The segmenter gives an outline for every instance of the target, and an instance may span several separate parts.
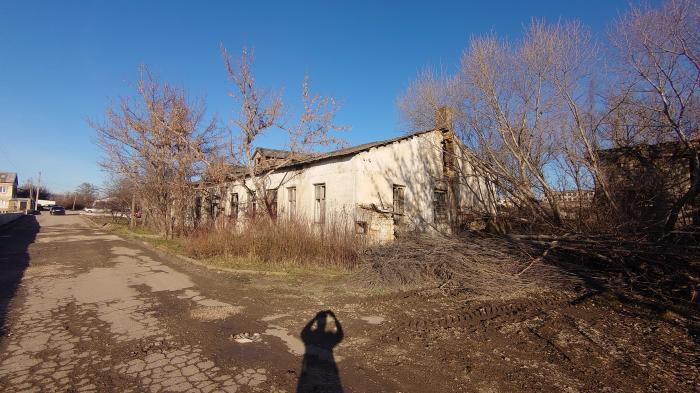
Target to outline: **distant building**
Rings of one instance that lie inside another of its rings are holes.
[[[32,208],[32,202],[30,198],[21,198],[17,197],[18,181],[18,177],[16,173],[8,172],[0,172],[0,214],[5,213],[25,211]]]
[[[565,218],[575,218],[580,216],[582,211],[589,209],[594,199],[595,190],[582,189],[580,190],[572,190],[556,191],[554,194],[557,199],[561,215]]]
[[[37,204],[41,207],[46,208],[57,205],[56,204],[56,201],[52,200],[48,200],[38,199]]]
[[[700,141],[694,140],[690,150],[684,145],[678,142],[669,142],[650,145],[646,144],[603,150],[598,152],[607,181],[611,188],[615,200],[619,207],[623,209],[629,217],[641,222],[646,221],[653,225],[663,223],[673,204],[690,189],[691,184],[698,181],[691,172],[690,159],[700,154]],[[687,204],[680,213],[677,225],[700,224],[700,195]]]

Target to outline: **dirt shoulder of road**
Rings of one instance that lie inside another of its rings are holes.
[[[189,265],[237,277],[235,285],[250,298],[263,299],[252,317],[272,324],[291,351],[302,327],[317,311],[333,309],[346,334],[337,348],[339,370],[350,391],[454,392],[513,391],[697,391],[698,326],[682,316],[589,286],[579,278],[542,264],[529,269],[527,285],[515,285],[501,279],[480,286],[470,285],[468,276],[458,289],[429,284],[412,288],[369,286],[354,274],[330,274],[300,270],[231,269],[181,257],[176,246],[155,241],[146,234],[123,234],[121,229],[93,221],[93,225],[150,246],[170,257],[185,270]],[[471,273],[483,278],[503,274],[494,255],[495,265],[484,265]],[[239,333],[256,333],[260,323],[239,323]],[[288,375],[291,380],[299,376],[290,368]],[[446,258],[439,254],[431,254],[434,259]]]
[[[138,228],[132,230],[125,224],[104,216],[92,216],[84,215],[83,217],[93,228],[108,231],[131,241],[136,241],[145,246],[153,249],[161,254],[180,259],[189,263],[208,268],[232,273],[285,276],[290,275],[298,275],[320,277],[324,279],[345,276],[351,273],[345,270],[326,267],[321,268],[292,265],[273,265],[261,263],[252,263],[248,260],[225,257],[215,257],[204,260],[195,259],[185,255],[182,242],[177,239],[166,240],[160,236]]]

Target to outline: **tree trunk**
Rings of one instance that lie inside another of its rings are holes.
[[[700,194],[700,154],[693,152],[690,156],[689,162],[690,178],[690,188],[685,192],[681,198],[675,202],[667,216],[664,226],[664,232],[668,233],[674,230],[681,210],[687,205],[694,202]]]
[[[129,226],[130,229],[133,229],[135,226],[135,216],[136,212],[135,211],[136,201],[136,197],[135,193],[132,193],[131,208],[130,213],[131,211]]]

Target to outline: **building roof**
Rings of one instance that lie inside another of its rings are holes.
[[[598,154],[602,157],[613,157],[634,152],[637,153],[644,153],[656,155],[675,155],[679,153],[688,153],[686,145],[679,141],[670,141],[653,144],[648,144],[642,143],[634,145],[617,147],[598,150]],[[690,141],[691,147],[696,150],[700,149],[700,139],[694,139]]]
[[[372,142],[336,150],[324,153],[295,153],[296,157],[292,159],[287,163],[274,170],[279,170],[313,164],[327,160],[350,156],[375,148],[384,146],[395,143],[435,131],[439,131],[443,132],[449,130],[445,128],[435,128],[426,130],[415,132],[390,139]],[[264,148],[257,148],[253,156],[261,155],[266,158],[279,159],[287,159],[291,157],[292,152],[288,150],[284,150]],[[229,170],[228,178],[231,179],[241,176],[246,176],[247,172],[246,168],[241,166],[232,165]],[[206,181],[200,183],[212,184]]]
[[[317,154],[309,153],[299,153],[301,152],[293,153],[292,151],[266,148],[257,148],[255,151],[254,156],[260,155],[265,158],[282,159],[290,159],[290,158],[294,161],[299,161],[308,159],[313,157]]]
[[[12,172],[0,172],[0,183],[15,183],[17,180],[17,174]]]
[[[384,146],[402,141],[420,135],[435,131],[447,131],[447,129],[439,128],[434,129],[430,129],[416,132],[385,140],[372,142],[351,147],[343,148],[325,153],[315,154],[304,160],[293,163],[287,166],[304,165],[314,163],[330,159],[354,155],[378,147]]]

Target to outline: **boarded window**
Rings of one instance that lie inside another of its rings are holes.
[[[287,190],[288,199],[289,217],[291,218],[295,216],[296,214],[296,203],[297,195],[296,191],[297,191],[296,187],[288,187]]]
[[[278,189],[271,189],[266,191],[266,202],[268,205],[270,217],[274,219],[277,217],[278,205]]]
[[[231,196],[231,216],[233,219],[237,219],[239,214],[239,197],[238,193],[233,193]]]
[[[398,214],[404,215],[405,197],[405,186],[399,185],[393,185],[393,213]]]
[[[447,223],[447,194],[445,190],[435,189],[434,192],[434,213],[435,223],[438,224]]]
[[[315,191],[314,196],[315,200],[314,207],[314,222],[319,223],[325,223],[326,207],[326,184],[314,184]]]

